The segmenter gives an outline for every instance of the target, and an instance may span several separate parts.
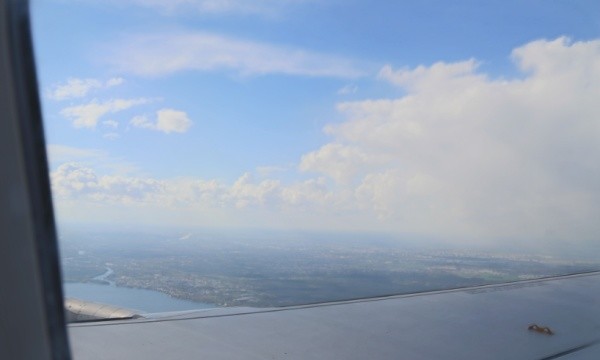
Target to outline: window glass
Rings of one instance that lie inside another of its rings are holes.
[[[597,2],[490,1],[482,4],[465,1],[376,2],[355,0],[167,1],[37,0],[32,3],[33,28],[55,209],[57,216],[66,296],[150,313],[227,306],[273,307],[515,281],[597,269],[600,227],[600,31]]]

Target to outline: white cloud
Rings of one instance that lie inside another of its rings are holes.
[[[600,41],[570,43],[566,38],[551,41],[539,40],[514,50],[513,57],[518,67],[525,72],[522,78],[495,80],[480,72],[474,60],[395,70],[390,66],[383,67],[378,77],[406,89],[406,95],[398,99],[372,100],[341,103],[338,108],[348,120],[325,128],[335,140],[303,158],[303,165],[338,180],[350,175],[363,180],[354,188],[355,200],[365,209],[370,209],[378,215],[383,226],[399,231],[481,239],[495,237],[538,239],[593,239],[600,231],[600,223],[595,220],[600,214],[600,167],[597,160],[600,156],[600,108],[596,105],[600,95]],[[341,142],[357,153],[346,157],[335,153]],[[384,167],[377,163],[378,159],[387,159]]]
[[[279,180],[271,179],[257,181],[247,172],[232,183],[194,178],[179,178],[157,179],[145,176],[103,175],[91,167],[75,163],[66,163],[57,167],[51,174],[54,203],[59,217],[91,222],[122,224],[158,224],[191,226],[262,227],[286,228],[293,227],[331,229],[332,225],[345,230],[359,228],[365,217],[361,213],[359,218],[350,218],[339,210],[349,208],[342,197],[329,189],[325,178],[310,179],[284,186]]]
[[[59,166],[55,171],[51,172],[51,181],[53,193],[58,199],[65,198],[83,198],[89,201],[128,204],[152,202],[164,189],[164,183],[158,180],[119,176],[99,176],[90,168],[85,167],[76,163],[66,163]]]
[[[60,114],[72,121],[73,126],[77,128],[95,128],[100,118],[105,115],[111,113],[116,113],[130,108],[136,106],[150,102],[150,99],[140,98],[135,99],[116,99],[100,102],[93,100],[86,104],[68,107],[61,110]]]
[[[107,81],[106,80],[105,87],[111,87],[119,85],[123,83],[124,81],[124,79],[119,77],[115,78],[112,78]]]
[[[358,86],[356,85],[346,85],[338,90],[337,93],[339,95],[344,95],[355,94],[358,90]]]
[[[139,116],[136,116],[130,120],[130,124],[136,127],[150,129],[155,129],[156,125],[150,121],[147,117],[142,115],[137,115]]]
[[[187,131],[190,127],[192,125],[192,121],[190,120],[185,112],[171,109],[162,109],[157,112],[157,118],[156,129],[163,132],[167,133],[174,132],[183,133]]]
[[[119,138],[120,136],[120,134],[119,133],[111,132],[109,133],[107,133],[103,134],[103,138],[110,140],[115,140]]]
[[[253,14],[269,16],[274,16],[292,5],[310,2],[314,2],[314,0],[254,0],[250,1],[244,0],[125,0],[121,0],[118,4],[128,3],[151,8],[170,13],[181,11],[182,12],[196,12],[204,14],[219,14],[226,13]]]
[[[305,207],[314,212],[315,206],[323,208],[327,208],[333,205],[335,206],[334,202],[341,200],[336,198],[335,194],[331,192],[327,184],[327,181],[323,176],[315,179],[310,179],[284,187],[282,190],[281,195],[283,203],[288,206],[297,207]]]
[[[357,170],[369,162],[366,154],[358,148],[335,143],[324,145],[318,150],[302,156],[299,167],[300,171],[307,171],[320,172],[328,175],[340,183],[349,183],[357,173]]]
[[[47,154],[50,162],[55,164],[75,161],[79,161],[99,158],[106,157],[107,153],[104,151],[96,149],[86,149],[67,146],[63,145],[53,144],[47,144]]]
[[[485,77],[484,75],[475,73],[480,63],[472,59],[466,61],[451,63],[438,62],[428,67],[422,65],[412,69],[405,68],[394,71],[390,65],[384,66],[379,73],[379,77],[394,84],[405,88],[413,92],[417,92],[425,88],[430,91],[432,87],[441,85],[450,86],[457,86],[470,85],[470,82],[476,80],[481,77]],[[445,88],[442,90],[449,90]]]
[[[222,208],[234,211],[242,209],[263,209],[272,210],[291,205],[308,204],[312,201],[331,200],[331,195],[323,196],[328,191],[324,178],[309,180],[284,188],[278,180],[270,179],[255,181],[250,173],[245,173],[230,185],[220,181],[191,178],[173,178],[160,180],[144,176],[99,175],[94,168],[75,162],[67,162],[58,166],[50,173],[56,203],[75,200],[83,204],[87,202],[103,202],[107,204],[122,204],[153,206],[157,210],[166,207],[177,208],[185,210],[194,209],[214,210]]]
[[[106,61],[120,71],[139,75],[154,76],[187,70],[207,71],[230,70],[242,75],[254,75],[275,74],[351,78],[360,76],[364,73],[354,62],[340,57],[308,51],[303,49],[237,39],[215,34],[196,32],[132,36],[116,46],[111,44]]]
[[[185,112],[166,108],[157,111],[156,116],[156,121],[151,121],[145,116],[135,116],[130,122],[130,124],[136,127],[149,129],[163,132],[168,134],[172,132],[183,133],[189,129],[193,123]]]
[[[57,84],[50,89],[46,91],[47,97],[57,101],[75,98],[80,98],[86,96],[92,89],[107,88],[119,85],[124,82],[124,78],[112,78],[104,82],[97,79],[89,78],[84,79],[76,78],[69,78],[65,83]]]
[[[263,205],[270,201],[274,201],[279,194],[280,190],[280,183],[276,180],[264,180],[257,184],[253,183],[251,174],[245,173],[232,185],[226,197],[228,199],[232,199],[237,208],[244,208],[250,205],[257,204]]]
[[[113,120],[106,120],[102,122],[103,125],[107,127],[114,128],[114,129],[118,128],[119,124],[117,121]]]
[[[48,158],[51,168],[55,168],[64,163],[78,163],[86,166],[108,171],[119,174],[126,174],[137,170],[136,166],[120,158],[111,156],[104,150],[89,148],[81,148],[56,144],[47,144],[47,151]],[[114,136],[107,136],[109,139]]]
[[[161,180],[141,176],[99,175],[93,168],[74,162],[70,162],[59,165],[51,174],[53,192],[58,201],[73,200],[100,202],[111,204],[129,204],[161,206],[172,206],[185,208],[194,207],[216,208],[220,207],[239,208],[263,206],[279,197],[280,190],[278,182],[273,180],[264,180],[256,184],[249,173],[243,175],[231,185],[220,183],[215,180],[185,179],[176,178]]]

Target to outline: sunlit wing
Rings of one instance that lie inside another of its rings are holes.
[[[584,274],[513,283],[407,295],[270,309],[226,308],[161,316],[157,314],[134,320],[93,322],[69,325],[69,333],[74,357],[78,359],[163,359],[167,358],[190,359],[558,359],[600,359],[600,307],[600,272]]]

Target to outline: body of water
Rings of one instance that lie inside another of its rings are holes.
[[[109,285],[114,286],[115,284],[115,282],[107,279],[115,272],[112,269],[107,267],[106,270],[106,272],[100,275],[93,278],[93,280],[106,283]]]
[[[112,305],[148,313],[194,310],[199,309],[215,308],[215,305],[184,300],[174,298],[166,294],[159,292],[150,290],[129,288],[115,286],[107,282],[107,284],[89,283],[67,283],[63,284],[63,290],[66,297],[74,298],[82,300]]]

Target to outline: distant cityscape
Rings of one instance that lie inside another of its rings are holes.
[[[186,234],[182,236],[122,233],[90,234],[73,232],[62,236],[61,249],[64,282],[82,283],[95,282],[113,283],[117,286],[152,290],[162,292],[176,298],[225,306],[241,306],[264,307],[294,305],[445,289],[529,279],[598,269],[600,264],[588,261],[568,260],[538,255],[488,253],[483,251],[448,249],[431,249],[400,245],[392,242],[346,240],[342,238],[330,239],[285,241],[272,237],[268,240],[225,238],[207,235]],[[98,277],[107,273],[107,267],[112,271],[106,276]]]

